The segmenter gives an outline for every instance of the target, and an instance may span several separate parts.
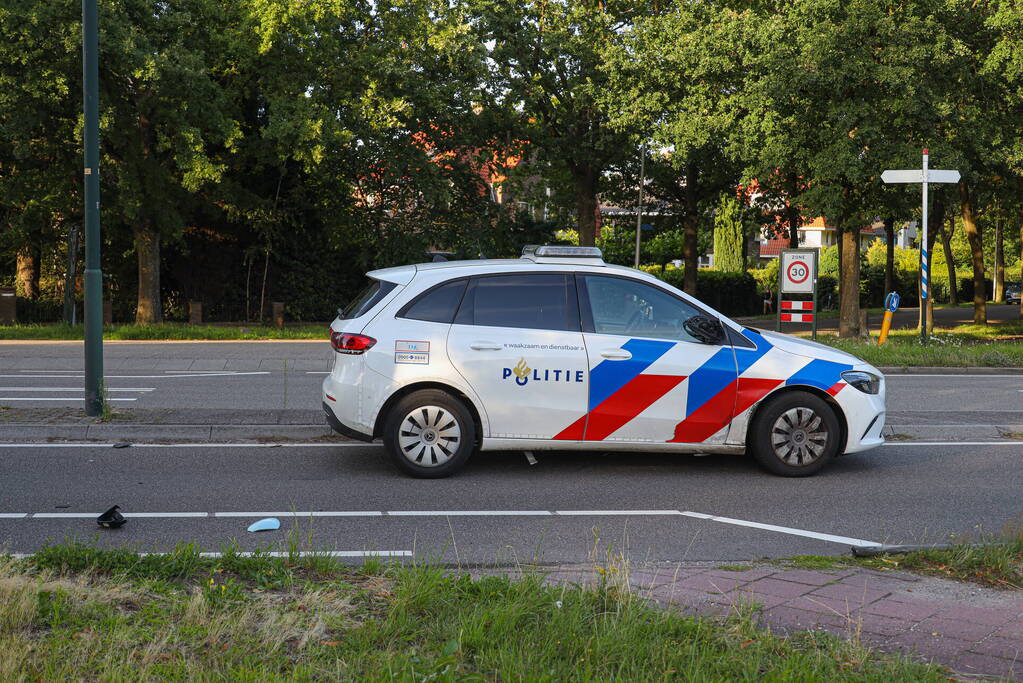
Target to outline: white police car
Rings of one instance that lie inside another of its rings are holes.
[[[802,339],[742,327],[667,284],[641,271],[605,264],[594,247],[527,246],[521,259],[442,262],[404,266],[369,272],[370,286],[342,311],[330,327],[335,363],[323,386],[323,403],[330,425],[341,434],[367,441],[381,437],[392,460],[401,470],[418,477],[444,477],[461,468],[476,450],[587,450],[751,453],[764,468],[784,476],[804,476],[817,472],[835,456],[880,446],[885,418],[885,382],[877,369],[846,353]]]

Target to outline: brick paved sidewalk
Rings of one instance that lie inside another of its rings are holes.
[[[630,581],[639,595],[697,616],[725,615],[735,604],[761,604],[761,623],[780,633],[820,628],[846,637],[857,637],[865,645],[889,652],[898,652],[930,660],[965,675],[1023,678],[1023,594],[902,572],[885,572],[853,567],[833,570],[801,570],[769,565],[752,565],[739,572],[709,566],[687,564],[664,568],[631,570]],[[562,567],[548,572],[548,581],[595,585],[600,579],[591,567]]]

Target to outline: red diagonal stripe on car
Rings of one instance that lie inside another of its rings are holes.
[[[731,383],[676,426],[674,437],[668,442],[691,443],[703,442],[728,424],[733,417],[743,412],[781,383],[783,380],[751,378],[741,378]]]
[[[598,405],[588,414],[578,419],[553,438],[560,440],[578,440],[584,438],[584,426],[586,440],[602,440],[632,420],[665,394],[684,380],[687,376],[641,375],[635,377]]]
[[[669,391],[686,379],[686,376],[652,375],[640,374],[602,402],[590,413],[585,436],[586,440],[602,440],[632,420]]]

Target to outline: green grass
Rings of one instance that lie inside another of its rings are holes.
[[[921,345],[918,330],[898,330],[891,332],[885,345],[878,347],[876,334],[869,340],[840,339],[832,334],[818,334],[819,341],[855,355],[876,366],[991,367],[1023,367],[1023,321],[1010,321],[1002,323],[985,325],[960,325],[948,328],[936,328],[928,345]]]
[[[0,558],[0,680],[337,680],[468,681],[527,680],[822,680],[931,681],[948,680],[942,669],[873,651],[825,632],[804,632],[785,639],[755,625],[755,611],[741,608],[728,620],[695,619],[650,606],[614,581],[595,589],[544,585],[541,576],[472,579],[429,566],[346,568],[325,557],[280,559],[241,557],[229,551],[222,559],[203,559],[188,545],[167,556],[139,556],[127,551],[102,551],[75,543],[48,548],[26,562]]]
[[[966,539],[947,548],[915,551],[903,554],[892,554],[869,558],[805,555],[786,558],[777,562],[787,567],[816,570],[823,570],[854,566],[861,566],[884,571],[903,570],[1011,590],[1023,590],[1023,531],[1001,536],[977,538],[974,543]]]
[[[151,325],[139,325],[129,324],[108,326],[104,328],[104,339],[109,340],[254,340],[299,339],[325,340],[329,338],[328,326],[324,324],[313,325],[309,324],[288,326],[280,328],[270,326],[238,324],[228,325],[192,325],[181,323],[163,323]],[[0,340],[80,340],[84,338],[84,325],[71,326],[63,324],[25,324],[27,325],[0,326]]]

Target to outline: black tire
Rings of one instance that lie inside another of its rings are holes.
[[[840,448],[841,432],[839,420],[832,407],[822,399],[812,394],[800,391],[785,393],[769,401],[758,410],[749,431],[747,446],[749,451],[762,467],[775,474],[790,477],[803,477],[815,474],[836,457]]]
[[[392,407],[385,420],[382,438],[392,464],[403,472],[417,478],[440,478],[449,476],[463,467],[476,448],[475,424],[469,410],[461,401],[445,391],[434,389],[424,389],[409,394]]]

